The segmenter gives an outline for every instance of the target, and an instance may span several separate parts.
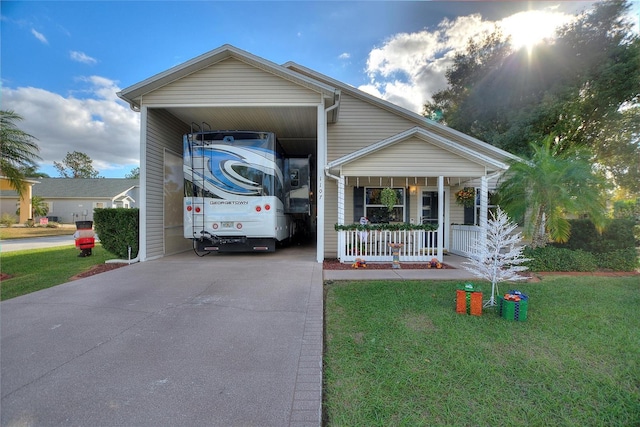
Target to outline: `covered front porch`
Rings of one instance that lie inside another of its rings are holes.
[[[369,182],[370,178],[338,176],[338,222],[334,228],[338,236],[337,258],[342,262],[354,262],[358,257],[370,262],[392,262],[394,250],[398,250],[399,262],[428,262],[435,259],[443,263],[445,254],[468,255],[477,240],[482,239],[483,233],[482,224],[487,224],[487,213],[490,208],[489,199],[489,178],[485,176],[476,179],[478,187],[464,187],[474,189],[476,196],[473,206],[462,206],[456,200],[456,193],[461,186],[471,185],[469,180],[453,185],[450,177],[422,178],[423,185],[397,186],[399,178],[381,177],[372,178],[378,184],[360,187],[362,181]],[[393,188],[398,194],[398,202],[388,218],[381,220],[378,213],[382,208],[378,205],[375,194],[383,188]],[[388,187],[382,187],[381,183],[387,182]],[[426,185],[435,181],[437,186]],[[351,185],[355,179],[356,186]]]
[[[339,231],[339,239],[344,243],[338,247],[343,250],[338,257],[342,262],[353,262],[358,258],[363,258],[369,262],[390,262],[393,257],[393,245],[399,243],[399,262],[428,262],[434,258],[443,263],[443,254],[450,253],[466,257],[472,250],[474,242],[481,238],[481,227],[474,225],[451,225],[450,230],[451,237],[448,249],[443,242],[438,246],[438,231],[412,230],[373,230],[368,232],[353,230]]]
[[[399,250],[399,262],[428,262],[434,259],[443,262],[445,253],[467,256],[475,241],[483,239],[488,217],[490,189],[494,189],[499,176],[508,169],[507,164],[456,142],[448,140],[423,129],[414,128],[335,160],[327,165],[325,172],[337,185],[337,220],[334,229],[337,234],[337,255],[340,262],[353,262],[359,257],[368,262],[392,262],[394,249]],[[396,193],[396,203],[392,206],[386,206],[381,194],[389,189]]]

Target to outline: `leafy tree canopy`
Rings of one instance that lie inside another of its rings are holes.
[[[99,172],[92,166],[93,160],[86,154],[81,152],[76,151],[72,152],[68,152],[62,162],[54,162],[54,166],[58,171],[61,177],[68,178],[98,178]]]
[[[434,118],[440,116],[447,125],[516,154],[527,157],[532,154],[531,141],[540,141],[550,134],[557,135],[557,152],[577,148],[588,148],[592,155],[591,159],[613,176],[617,185],[628,189],[635,194],[640,193],[640,39],[631,29],[631,24],[624,19],[630,6],[626,0],[597,2],[592,9],[579,16],[577,20],[559,29],[554,41],[538,45],[530,51],[524,48],[514,52],[508,39],[497,31],[480,43],[469,42],[466,52],[456,55],[453,65],[447,72],[448,88],[433,95],[433,102],[425,104],[424,115]]]

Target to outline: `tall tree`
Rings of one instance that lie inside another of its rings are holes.
[[[97,178],[99,173],[92,165],[93,161],[87,154],[77,151],[72,152],[68,152],[62,162],[54,162],[54,166],[63,178]]]
[[[425,105],[425,114],[429,116],[441,111],[443,121],[450,126],[518,155],[527,156],[531,154],[530,141],[540,141],[548,134],[554,134],[558,137],[557,151],[575,148],[588,148],[592,154],[592,160],[608,171],[618,185],[626,187],[633,193],[640,194],[638,162],[640,155],[640,142],[638,104],[640,100],[640,39],[624,18],[631,4],[623,0],[597,2],[593,8],[580,15],[576,21],[560,29],[554,41],[539,45],[530,52],[525,49],[513,52],[508,43],[497,34],[488,38],[480,45],[470,44],[466,52],[456,56],[453,65],[447,73],[449,88],[434,94],[432,103]]]
[[[594,171],[588,158],[578,150],[566,150],[559,152],[558,140],[550,135],[540,144],[532,144],[533,155],[529,161],[513,161],[506,176],[499,184],[498,191],[499,205],[513,218],[524,218],[524,234],[531,237],[533,247],[545,246],[549,239],[559,242],[566,242],[570,235],[570,224],[566,218],[570,215],[587,214],[597,227],[603,227],[606,214],[605,196],[606,182],[603,176]]]
[[[25,179],[24,168],[36,168],[35,161],[40,160],[39,153],[39,149],[35,137],[19,129],[15,122],[23,120],[21,116],[10,110],[0,110],[0,174],[7,178],[11,186],[22,196],[25,190]]]

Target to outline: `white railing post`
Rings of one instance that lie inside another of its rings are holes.
[[[439,175],[438,180],[438,222],[437,245],[437,258],[439,262],[443,262],[444,231],[444,202],[445,204],[444,195],[444,177]]]

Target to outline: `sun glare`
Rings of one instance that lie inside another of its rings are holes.
[[[511,36],[512,45],[516,49],[526,48],[530,51],[532,47],[546,39],[553,37],[556,29],[570,20],[571,16],[559,12],[555,12],[535,10],[520,12],[503,19],[500,24],[506,35]]]

